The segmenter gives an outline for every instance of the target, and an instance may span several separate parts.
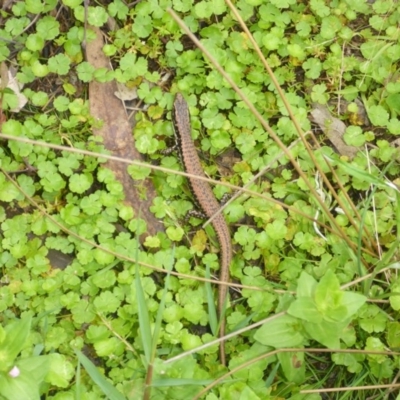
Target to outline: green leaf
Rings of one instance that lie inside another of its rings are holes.
[[[271,239],[276,240],[284,239],[286,237],[288,229],[287,228],[283,220],[276,220],[271,223],[267,224],[265,230]]]
[[[120,68],[123,72],[123,76],[125,80],[129,80],[145,74],[148,70],[148,64],[146,59],[142,57],[137,57],[137,55],[132,53],[127,53],[120,59]]]
[[[307,297],[311,298],[313,297],[315,292],[315,288],[317,287],[317,281],[310,275],[303,271],[300,276],[297,282],[297,297],[299,298],[304,297],[308,298]]]
[[[387,96],[386,100],[386,104],[387,104],[391,111],[397,115],[400,115],[400,93],[394,93]]]
[[[286,352],[282,353],[278,353],[277,357],[281,364],[282,370],[284,373],[287,380],[294,383],[299,385],[304,382],[305,378],[306,364],[304,360],[304,352]]]
[[[46,356],[38,356],[26,358],[21,359],[16,362],[17,367],[20,369],[21,374],[26,374],[32,377],[35,381],[37,385],[41,384],[45,379],[50,369],[50,362],[52,355]]]
[[[43,3],[39,0],[27,0],[26,3],[26,11],[30,12],[34,14],[38,14],[42,12],[43,12]]]
[[[66,186],[66,183],[61,175],[57,173],[53,173],[52,175],[46,176],[41,179],[40,182],[45,190],[48,192],[57,192],[62,189]]]
[[[173,241],[181,241],[184,236],[185,232],[184,231],[181,227],[177,227],[172,226],[168,227],[166,233],[169,239],[170,239]]]
[[[0,200],[8,203],[21,197],[21,194],[17,187],[16,187],[10,182],[7,179],[1,172],[0,174]]]
[[[392,283],[391,288],[389,299],[390,304],[393,309],[393,310],[397,311],[400,310],[400,281],[398,280],[396,280],[396,281]]]
[[[343,333],[343,330],[347,324],[343,324],[335,322],[329,322],[325,321],[322,323],[317,323],[305,322],[304,327],[309,336],[313,339],[325,346],[332,349],[336,349],[340,348],[340,338]]]
[[[363,134],[363,130],[358,126],[350,126],[348,127],[347,127],[345,132],[343,136],[343,138],[347,145],[351,146],[355,146],[358,147],[363,146],[366,141],[365,135]]]
[[[10,50],[9,50],[6,42],[0,41],[0,62],[4,61],[8,58],[10,54]]]
[[[317,285],[315,289],[314,297],[316,306],[321,314],[329,318],[341,320],[341,314],[343,311],[342,304],[343,292],[341,291],[339,281],[337,277],[332,271],[333,270],[328,270]]]
[[[322,68],[322,64],[318,59],[314,58],[309,58],[302,64],[302,68],[306,71],[306,77],[312,79],[316,79],[320,76]]]
[[[121,304],[120,300],[111,292],[109,291],[102,291],[95,299],[93,303],[93,304],[96,308],[97,311],[101,313],[112,313],[116,312],[119,308]]]
[[[296,24],[296,30],[298,31],[298,35],[303,38],[306,37],[308,37],[311,31],[311,26],[309,22],[310,21],[302,20]],[[312,59],[310,60],[314,60],[316,59]],[[318,61],[317,59],[316,61]],[[304,69],[304,66],[303,67]]]
[[[37,106],[44,106],[49,100],[48,94],[42,91],[38,91],[33,94],[31,98],[33,104]],[[41,135],[36,135],[39,136]]]
[[[48,356],[50,364],[48,373],[44,381],[61,388],[67,388],[71,384],[71,380],[74,378],[75,372],[74,368],[71,362],[64,355],[53,353]]]
[[[56,97],[53,103],[56,110],[60,112],[62,112],[68,110],[69,104],[70,102],[68,98],[64,96],[59,96],[57,97]]]
[[[296,3],[296,0],[271,0],[271,4],[275,5],[277,8],[282,9],[288,8],[291,4],[292,5]]]
[[[221,129],[224,125],[225,121],[225,117],[220,113],[219,114],[217,109],[205,109],[202,113],[202,121],[205,127],[211,129]]]
[[[110,4],[108,6],[108,11],[110,15],[110,16],[115,17],[123,21],[125,20],[128,14],[129,10],[129,8],[120,0],[115,0]]]
[[[302,61],[303,60],[306,58],[306,53],[303,49],[303,47],[298,44],[289,44],[287,47],[288,52],[290,56],[294,57]]]
[[[320,104],[325,104],[328,102],[329,98],[329,94],[326,93],[327,87],[325,84],[316,84],[318,85],[313,85],[312,89],[311,98],[314,102],[316,102]]]
[[[379,105],[373,105],[375,106],[370,106],[367,110],[368,115],[370,120],[373,125],[378,126],[385,126],[388,124],[389,120],[389,114],[385,108]]]
[[[103,26],[107,21],[108,17],[106,10],[102,7],[98,6],[94,7],[90,5],[87,9],[87,19],[88,23],[94,26],[99,27]],[[80,6],[75,9],[75,14],[83,22],[82,16],[81,14],[83,7]]]
[[[26,48],[32,51],[33,52],[37,51],[41,51],[43,49],[45,42],[43,38],[40,35],[36,34],[30,34],[26,40],[25,44]]]
[[[254,339],[263,345],[272,346],[276,348],[293,347],[298,347],[303,344],[304,338],[301,332],[302,330],[300,325],[296,318],[288,315],[283,315],[265,324],[255,332]]]
[[[93,80],[93,76],[95,69],[90,63],[86,62],[81,62],[76,68],[76,70],[78,74],[79,79],[83,81],[84,82],[89,82]]]
[[[211,138],[211,143],[213,148],[217,151],[219,151],[228,147],[231,143],[231,141],[229,133],[225,131],[217,130],[212,133]]]
[[[83,193],[90,188],[93,183],[93,175],[89,173],[84,173],[82,174],[74,174],[70,177],[69,182],[69,187],[71,191],[77,193],[81,194]]]
[[[116,354],[120,354],[123,350],[124,348],[124,344],[118,339],[114,337],[98,341],[94,343],[94,347],[98,356],[101,357],[115,357]]]
[[[42,16],[38,21],[36,25],[36,30],[37,32],[43,39],[48,40],[54,40],[59,34],[59,28],[60,24],[59,23],[54,17],[50,16]]]
[[[365,356],[361,354],[341,353],[336,353],[332,355],[332,360],[335,364],[340,365],[345,365],[350,373],[357,373],[361,372],[362,368],[361,360],[362,361],[363,361],[365,357]]]
[[[343,318],[349,318],[355,314],[357,313],[357,312],[367,300],[367,299],[364,295],[357,293],[347,291],[343,293],[342,303],[343,305],[347,309],[346,316]]]
[[[114,79],[114,71],[112,71],[107,68],[99,68],[95,70],[93,75],[96,81],[101,82],[109,82]]]
[[[26,317],[24,318],[8,324],[5,328],[6,335],[6,339],[0,344],[0,371],[6,371],[11,368],[14,361],[23,348],[30,332],[32,317]]]
[[[1,95],[2,93],[2,108],[5,110],[12,110],[19,109],[19,100],[17,95],[12,89],[6,88],[0,92]]]
[[[76,7],[80,5],[84,0],[62,0],[62,3],[69,7],[74,9]]]
[[[299,318],[309,322],[318,323],[322,323],[322,316],[316,306],[314,301],[311,298],[305,297],[299,298],[292,303],[289,307],[288,312],[291,316]]]
[[[29,269],[30,269],[32,274],[36,276],[38,276],[47,272],[51,269],[50,263],[48,259],[42,255],[40,254],[36,254],[32,257],[28,258],[26,264]]]
[[[399,135],[400,131],[400,120],[396,118],[391,118],[387,126],[390,133],[394,134],[395,135]]]
[[[376,351],[385,351],[385,346],[379,338],[370,336],[366,340],[365,346],[365,350]],[[370,354],[366,356],[371,360],[374,360],[380,363],[384,362],[386,358],[387,360],[387,355],[381,354]]]
[[[195,5],[194,10],[197,17],[202,19],[206,19],[210,18],[213,13],[213,11],[210,2],[204,1],[200,1]]]
[[[386,326],[387,318],[384,314],[380,312],[379,308],[374,305],[368,305],[366,310],[360,314],[360,327],[365,331],[369,333],[377,332],[381,332],[385,330]]]
[[[55,73],[61,75],[65,75],[69,72],[70,68],[70,58],[63,54],[57,54],[56,56],[52,57],[49,58],[48,63],[48,67],[50,72]]]
[[[35,377],[28,373],[19,371],[19,375],[13,378],[8,375],[0,374],[0,394],[8,400],[22,399],[27,400],[40,400],[39,389],[39,383],[35,378]]]
[[[388,322],[387,338],[389,347],[393,349],[396,349],[400,348],[400,323],[396,321],[392,322]]]
[[[132,26],[132,31],[140,38],[147,38],[153,30],[153,25],[151,17],[148,15],[141,15],[140,18],[135,18],[134,22]]]
[[[339,18],[333,15],[330,15],[324,18],[323,19],[321,25],[321,31],[320,33],[323,39],[332,39],[335,37],[337,32],[342,28],[342,24]],[[324,5],[323,4],[322,8],[326,6]]]
[[[47,65],[44,65],[42,64],[37,60],[33,62],[31,66],[32,73],[37,77],[44,77],[49,73]]]

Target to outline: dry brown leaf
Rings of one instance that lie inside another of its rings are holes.
[[[93,82],[89,83],[89,102],[91,115],[97,119],[103,121],[102,127],[94,130],[94,133],[102,137],[105,148],[109,150],[113,155],[133,160],[143,161],[141,154],[135,149],[132,132],[132,128],[130,124],[123,104],[114,94],[117,90],[117,86],[115,81],[105,83]],[[150,179],[143,181],[142,180],[136,185],[127,172],[126,165],[110,160],[105,165],[114,172],[116,178],[123,184],[125,195],[125,203],[134,209],[136,217],[140,216],[147,222],[148,234],[153,235],[164,228],[150,211],[150,207],[156,194],[154,188]],[[110,63],[107,57],[103,54],[102,48],[104,44],[102,32],[98,28],[90,27],[96,34],[96,40],[87,43],[86,50],[87,61],[96,68],[110,68]],[[147,196],[143,200],[143,191]]]
[[[343,137],[346,129],[346,125],[339,119],[332,116],[328,108],[324,106],[318,104],[314,104],[314,107],[310,114],[311,114],[311,120],[318,125],[328,138],[334,146],[340,155],[350,157],[348,158],[353,158],[360,149],[360,148],[348,145],[344,142]]]

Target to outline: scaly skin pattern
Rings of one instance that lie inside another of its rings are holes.
[[[187,173],[197,176],[205,177],[191,134],[190,116],[188,106],[182,95],[178,93],[174,103],[174,119],[179,151],[184,168]],[[229,229],[223,216],[220,212],[212,221],[212,225],[217,235],[219,241],[221,254],[220,260],[221,264],[219,278],[221,282],[229,282],[229,270],[232,258],[232,247]],[[194,178],[189,178],[190,186],[196,201],[204,213],[208,218],[215,214],[220,208],[220,207],[208,182]],[[220,318],[220,326],[219,337],[225,336],[225,321],[222,317],[224,305],[228,294],[228,285],[219,285],[218,298],[218,311]],[[223,365],[226,363],[224,342],[221,342],[220,349],[220,360]]]

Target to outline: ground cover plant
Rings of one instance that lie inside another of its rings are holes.
[[[0,187],[0,398],[9,399],[182,399],[194,398],[253,399],[395,399],[398,391],[400,280],[397,275],[399,238],[399,156],[397,136],[400,132],[399,39],[399,6],[390,0],[350,1],[240,0],[232,9],[229,1],[149,1],[129,4],[119,0],[86,4],[79,0],[4,1],[0,13],[1,110]],[[234,196],[223,211],[231,228],[235,254],[231,269],[232,288],[226,313],[227,331],[232,333],[226,342],[228,366],[219,363],[213,276],[219,275],[218,246],[213,231],[196,217],[184,218],[194,204],[178,155],[163,152],[174,142],[171,115],[174,94],[181,91],[190,105],[193,137],[219,199],[228,193]],[[94,117],[93,92],[115,80],[120,84],[118,96],[124,100],[133,122],[134,145],[147,162],[122,162],[98,130],[117,132],[107,119]],[[138,197],[128,204],[125,185],[112,161],[130,173]],[[150,213],[161,223],[155,230],[143,205],[150,197]],[[102,30],[105,36],[100,52],[92,49]],[[93,65],[100,55],[108,59],[112,67]],[[147,185],[149,177],[154,185],[154,197]]]

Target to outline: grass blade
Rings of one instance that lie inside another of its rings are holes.
[[[155,356],[157,343],[159,335],[161,328],[163,314],[165,307],[166,300],[170,283],[170,271],[172,271],[173,266],[173,262],[175,258],[175,245],[172,251],[171,259],[171,263],[165,267],[168,271],[166,276],[165,283],[159,307],[157,313],[156,317],[154,330],[152,344],[152,356],[151,360],[154,360]]]
[[[87,372],[93,381],[102,391],[109,400],[127,400],[106,378],[101,374],[97,368],[83,353],[78,350],[74,350],[80,362]]]
[[[139,267],[136,263],[135,276],[135,284],[138,307],[139,327],[141,335],[143,346],[146,363],[147,368],[151,361],[152,347],[152,338],[149,315],[143,288],[141,284],[141,280],[139,272]]]

